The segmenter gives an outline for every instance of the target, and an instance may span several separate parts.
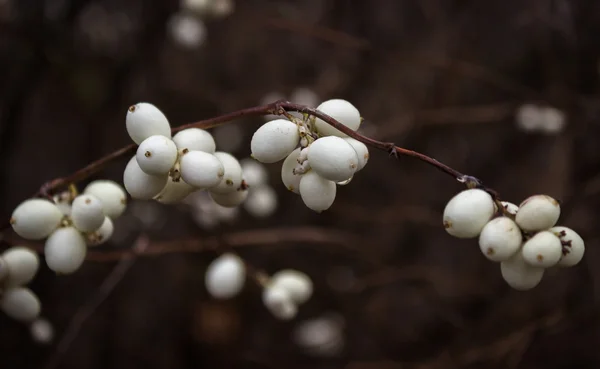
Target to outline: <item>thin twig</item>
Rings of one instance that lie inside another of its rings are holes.
[[[119,262],[105,279],[101,285],[86,303],[82,306],[71,320],[62,338],[58,344],[54,353],[45,365],[45,369],[54,369],[59,365],[62,358],[66,353],[77,336],[83,324],[107,298],[122,279],[126,273],[133,265],[136,259],[134,255],[143,253],[149,244],[149,239],[145,236],[140,236],[135,243],[133,249],[133,253],[127,254],[123,254]]]

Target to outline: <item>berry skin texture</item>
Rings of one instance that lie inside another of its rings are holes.
[[[363,143],[357,140],[350,137],[345,137],[344,140],[351,145],[354,149],[357,155],[358,161],[358,166],[356,172],[362,170],[366,165],[370,156],[369,155],[368,147]]]
[[[560,240],[554,233],[547,231],[543,231],[536,234],[523,244],[522,250],[521,252],[526,263],[532,266],[546,268],[556,265],[559,261],[562,255],[562,245]]]
[[[39,268],[39,258],[37,254],[26,247],[17,246],[9,249],[2,253],[1,258],[4,260],[8,274],[4,283],[4,287],[13,287],[25,285],[33,279]]]
[[[264,288],[262,298],[264,304],[271,313],[277,318],[281,320],[291,320],[297,315],[297,306],[292,299],[289,291],[280,286],[270,285]]]
[[[30,289],[22,287],[13,287],[5,290],[4,289],[2,297],[0,300],[0,307],[4,312],[6,314],[13,319],[24,322],[29,322],[34,320],[39,316],[41,309],[41,305],[38,298]]]
[[[102,225],[99,229],[86,235],[86,242],[88,246],[97,246],[103,244],[109,240],[112,235],[114,231],[114,225],[112,220],[110,217],[106,216]]]
[[[520,291],[530,290],[535,287],[541,282],[545,269],[531,266],[525,262],[521,252],[518,252],[508,260],[500,263],[501,267],[501,273],[504,280],[513,288]]]
[[[246,277],[246,269],[244,263],[237,255],[230,253],[226,253],[213,260],[206,270],[205,279],[205,286],[210,295],[218,299],[228,299],[233,297],[240,293],[244,286]]]
[[[59,274],[70,274],[76,271],[83,264],[87,251],[87,247],[85,239],[81,233],[76,229],[72,227],[66,227],[58,229],[50,235],[46,241],[44,251],[48,267],[55,272]]]
[[[168,174],[171,169],[174,165],[177,159],[177,148],[171,139],[160,135],[156,135],[148,138],[141,143],[138,148],[136,154],[136,158],[139,166],[146,174],[159,176]]]
[[[196,188],[188,184],[181,178],[178,181],[174,181],[172,177],[169,177],[168,181],[165,188],[153,199],[163,204],[173,204],[178,203],[185,199],[188,195],[197,190]]]
[[[507,217],[499,217],[493,219],[486,224],[482,230],[479,237],[479,245],[482,252],[489,260],[497,262],[505,261],[518,252],[522,242],[522,235],[520,229],[514,221]]]
[[[300,194],[299,187],[302,176],[301,174],[294,174],[294,170],[297,165],[297,159],[299,156],[302,148],[297,148],[291,153],[285,159],[282,165],[281,174],[281,178],[283,183],[288,190],[297,194]]]
[[[10,220],[13,230],[20,236],[29,240],[40,240],[45,238],[58,227],[63,217],[61,210],[53,203],[44,199],[29,199],[21,203],[13,212]]]
[[[353,147],[342,138],[334,136],[327,136],[315,140],[309,147],[307,158],[312,169],[322,177],[330,181],[339,182],[347,180],[353,176],[359,166],[357,154]]]
[[[316,109],[328,115],[349,128],[354,131],[358,129],[361,123],[361,119],[359,111],[348,101],[341,99],[331,99],[320,104]],[[315,125],[318,132],[321,136],[330,136],[347,137],[346,134],[331,126],[321,119],[317,118],[315,121]]]
[[[478,236],[483,228],[494,214],[495,206],[491,196],[486,192],[480,189],[469,189],[460,192],[449,201],[444,210],[443,217],[443,223],[444,227],[449,234],[458,238],[474,238]]]
[[[78,196],[73,200],[71,214],[71,218],[74,226],[81,232],[91,232],[100,228],[104,221],[105,216],[102,203],[99,199],[92,195],[87,194],[83,194]]]
[[[299,191],[302,199],[305,205],[312,210],[318,213],[328,209],[333,203],[335,199],[337,188],[335,182],[327,180],[319,175],[314,171],[312,170],[302,176],[299,187]]]
[[[271,278],[271,284],[273,287],[282,288],[288,292],[291,299],[297,304],[301,304],[307,301],[311,297],[313,290],[313,284],[310,278],[305,274],[299,271],[290,269],[282,270],[274,274]]]
[[[197,128],[190,128],[181,131],[174,135],[172,139],[179,151],[186,149],[189,151],[201,151],[213,154],[216,150],[216,144],[214,138],[208,131]]]
[[[232,192],[223,194],[219,193],[209,192],[211,199],[217,204],[224,207],[231,208],[235,207],[243,203],[246,199],[248,195],[249,190],[239,190]]]
[[[116,182],[108,180],[96,180],[87,185],[82,193],[92,195],[98,198],[102,202],[104,214],[113,219],[118,218],[125,210],[127,203],[127,195],[124,188]]]
[[[548,231],[554,233],[561,241],[569,243],[570,241],[570,245],[563,246],[563,250],[566,250],[567,254],[563,254],[557,265],[561,267],[571,267],[577,265],[582,259],[584,255],[585,249],[584,241],[579,234],[569,228],[561,226],[557,226],[549,229]]]
[[[275,119],[264,124],[254,133],[251,142],[251,147],[252,157],[263,163],[273,163],[282,160],[292,152],[298,145],[300,138],[297,125],[285,119]]]
[[[168,180],[168,176],[155,176],[145,173],[139,166],[136,159],[136,156],[133,156],[128,163],[125,169],[123,179],[125,188],[132,198],[142,200],[150,200],[159,193],[166,185]]]
[[[521,203],[515,219],[520,228],[525,231],[529,232],[545,230],[555,225],[559,218],[560,214],[560,204],[556,200],[549,196],[545,195],[535,195],[528,198]]]
[[[224,152],[216,152],[214,155],[221,161],[224,171],[223,179],[217,186],[210,188],[210,192],[224,194],[233,192],[240,188],[243,176],[242,168],[238,160],[231,154]]]
[[[129,107],[126,117],[126,126],[128,134],[135,143],[139,145],[146,139],[151,136],[158,135],[164,136],[170,139],[171,137],[171,127],[165,115],[155,106],[149,103],[142,102]]]
[[[180,163],[181,178],[190,185],[200,189],[212,188],[218,185],[223,180],[224,172],[224,168],[222,163],[215,155],[200,151],[190,151],[181,156]]]

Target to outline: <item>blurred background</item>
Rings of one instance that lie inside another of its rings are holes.
[[[390,159],[384,152],[372,152],[369,164],[348,186],[340,187],[333,208],[318,216],[281,185],[279,164],[268,165],[270,195],[264,195],[268,211],[254,211],[250,206],[229,212],[210,205],[201,195],[171,207],[152,202],[130,202],[127,213],[117,221],[113,240],[90,255],[83,268],[73,275],[57,277],[44,266],[30,287],[39,295],[48,324],[33,336],[28,326],[0,315],[0,368],[386,368],[600,368],[598,304],[600,274],[592,267],[600,262],[598,222],[600,199],[600,135],[599,62],[600,2],[589,0],[406,0],[104,0],[0,0],[0,193],[2,216],[8,218],[14,207],[48,180],[63,176],[131,142],[124,127],[127,106],[143,100],[157,105],[175,126],[283,98],[315,107],[323,100],[337,97],[351,100],[365,118],[361,133],[426,153],[498,190],[504,200],[518,203],[531,194],[544,193],[563,201],[561,224],[575,229],[587,241],[584,261],[574,268],[547,272],[539,286],[528,292],[513,291],[501,278],[499,267],[482,257],[476,240],[454,240],[440,225],[445,203],[462,187],[451,178],[411,158]],[[262,306],[260,287],[249,281],[240,297],[226,301],[211,300],[204,286],[204,269],[222,250],[232,248],[251,264],[269,273],[292,267],[310,275],[316,290],[293,321],[278,321]],[[254,117],[212,130],[219,150],[230,151],[240,159],[250,156],[249,138],[264,119]],[[151,238],[150,251],[126,262],[119,261],[141,233]],[[125,158],[90,179],[107,178],[121,182]]]

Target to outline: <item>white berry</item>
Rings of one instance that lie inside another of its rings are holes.
[[[505,210],[510,214],[514,216],[515,215],[516,215],[519,209],[519,207],[513,203],[505,201],[502,201],[501,203]]]
[[[20,236],[26,239],[33,240],[40,240],[46,237],[58,227],[62,219],[63,214],[59,208],[53,203],[45,199],[29,199],[21,203],[13,212],[10,220],[13,230]]]
[[[262,298],[264,304],[271,313],[277,318],[283,320],[289,320],[294,318],[297,313],[297,306],[292,299],[289,291],[280,286],[270,285],[264,288]]]
[[[357,154],[353,147],[345,140],[336,136],[327,136],[315,140],[309,147],[307,158],[312,169],[322,177],[330,181],[339,182],[347,180],[352,177],[358,168],[358,159]]]
[[[300,181],[302,177],[302,174],[295,174],[294,170],[297,165],[297,159],[299,156],[302,148],[297,148],[288,155],[284,161],[282,165],[281,174],[282,181],[285,186],[288,190],[298,194],[300,193],[299,189]]]
[[[223,165],[224,172],[223,179],[217,186],[210,188],[211,192],[224,194],[225,193],[229,193],[235,191],[240,188],[243,177],[242,167],[237,159],[231,154],[224,152],[216,152],[215,155]]]
[[[165,204],[173,204],[178,203],[184,200],[188,195],[197,190],[194,186],[192,186],[187,183],[181,178],[175,182],[172,177],[169,177],[168,181],[165,187],[154,199],[159,202]]]
[[[307,301],[311,297],[313,290],[313,284],[310,278],[306,274],[296,270],[289,269],[285,269],[274,274],[271,278],[271,285],[275,287],[279,287],[287,290],[291,299],[297,304],[301,304]]]
[[[239,190],[234,192],[224,193],[219,193],[209,192],[212,199],[215,203],[221,206],[229,208],[235,207],[243,203],[246,199],[248,195],[249,190]]]
[[[533,266],[547,268],[556,265],[559,261],[562,255],[562,245],[560,240],[554,233],[547,231],[543,231],[536,234],[531,238],[525,242],[522,248],[522,252],[525,262]]]
[[[468,189],[458,193],[449,201],[444,210],[443,217],[443,223],[444,227],[449,234],[455,237],[462,238],[474,238],[478,236],[483,228],[493,215],[495,210],[495,205],[491,196],[486,192],[480,189]]]
[[[181,131],[174,135],[172,139],[179,151],[186,149],[189,151],[201,151],[213,154],[216,150],[216,144],[214,138],[208,131],[197,128],[190,128]]]
[[[549,228],[555,225],[560,215],[560,204],[556,200],[549,196],[545,195],[535,195],[528,198],[521,203],[515,219],[517,224],[525,231],[530,232],[544,230]]]
[[[561,226],[557,226],[549,229],[549,231],[555,234],[562,241],[568,244],[562,247],[567,253],[563,255],[557,265],[563,267],[569,267],[577,265],[582,260],[585,250],[585,246],[584,241],[578,233],[569,228]]]
[[[248,197],[244,203],[244,207],[248,213],[257,218],[264,218],[272,215],[277,210],[278,202],[276,191],[269,186],[261,186],[259,187],[252,187],[250,188]]]
[[[227,299],[236,296],[242,289],[245,283],[246,275],[246,269],[244,263],[239,256],[230,253],[226,253],[213,260],[206,270],[205,279],[205,286],[210,295],[219,299]]]
[[[257,160],[263,163],[273,163],[282,160],[292,152],[298,145],[300,138],[297,125],[285,119],[275,119],[264,124],[255,132],[251,140],[251,148],[252,156]]]
[[[51,323],[47,319],[39,318],[33,321],[30,327],[30,332],[32,336],[33,340],[39,343],[46,344],[51,343],[54,337],[54,329]]]
[[[344,140],[352,146],[355,151],[357,155],[358,161],[358,166],[356,172],[362,170],[366,165],[368,161],[369,157],[369,151],[367,146],[363,143],[353,138],[349,137],[345,137]]]
[[[136,159],[136,156],[133,156],[128,163],[124,172],[123,179],[125,188],[132,198],[142,200],[147,200],[151,199],[159,193],[166,185],[168,179],[167,175],[158,176],[150,175],[144,172],[139,166]]]
[[[216,186],[222,181],[224,174],[224,167],[221,161],[213,154],[201,151],[190,151],[184,154],[183,154],[180,160],[180,166],[181,176],[185,182],[197,188],[203,189],[208,188],[212,188]]]
[[[85,238],[78,230],[72,227],[65,227],[58,229],[50,235],[46,241],[44,251],[47,265],[53,271],[60,274],[70,274],[76,271],[82,265],[86,255],[87,250]]]
[[[139,145],[147,138],[154,135],[159,135],[171,138],[171,130],[169,122],[163,113],[155,106],[149,103],[139,103],[129,107],[126,119],[126,124],[127,132],[135,143]]]
[[[322,177],[314,171],[311,171],[303,175],[299,185],[299,191],[304,204],[309,208],[319,213],[330,208],[335,199],[337,187],[335,182],[326,179]]]
[[[348,101],[340,99],[331,99],[320,104],[316,109],[328,115],[349,128],[354,131],[358,129],[361,123],[361,119],[359,111]],[[322,120],[317,118],[315,122],[316,128],[318,132],[321,136],[333,136],[346,137],[346,134],[331,126]]]
[[[245,181],[252,187],[261,186],[268,182],[268,174],[266,169],[264,165],[257,161],[251,158],[246,158],[242,160],[241,159],[240,163]]]
[[[125,210],[127,203],[127,195],[124,188],[116,182],[108,180],[96,180],[87,185],[82,193],[92,195],[98,198],[102,202],[104,214],[113,219],[118,218]]]
[[[72,203],[71,218],[74,226],[81,232],[91,232],[99,229],[104,221],[105,216],[102,202],[95,196],[87,194],[83,194],[76,197]]]
[[[0,257],[4,260],[6,269],[8,273],[4,285],[6,287],[11,287],[24,285],[30,282],[36,274],[39,268],[39,258],[37,254],[28,248],[18,246],[7,249]]]
[[[109,240],[112,235],[114,231],[114,225],[112,220],[110,217],[106,216],[103,223],[100,228],[93,232],[86,234],[86,242],[88,246],[97,246],[103,244]]]
[[[143,171],[150,175],[155,175],[159,176],[168,174],[171,169],[174,165],[177,159],[177,148],[174,143],[170,138],[158,135],[155,135],[148,138],[141,143],[138,148],[136,153],[136,157],[138,164]]]
[[[41,309],[41,305],[38,298],[30,289],[22,287],[14,287],[4,290],[0,303],[0,308],[10,317],[16,320],[25,322],[32,321],[39,316]]]
[[[544,274],[544,268],[534,267],[526,263],[521,252],[518,252],[508,260],[500,263],[501,267],[501,273],[504,280],[513,288],[517,290],[523,291],[531,289],[538,285],[541,281]]]
[[[479,244],[481,251],[489,260],[498,262],[507,260],[519,250],[522,242],[522,235],[520,230],[514,221],[507,217],[499,217],[489,221],[483,228],[479,237]]]

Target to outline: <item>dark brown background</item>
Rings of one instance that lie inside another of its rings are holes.
[[[177,0],[31,1],[1,0],[0,7],[0,189],[3,217],[47,180],[65,175],[129,142],[123,119],[128,105],[147,100],[162,108],[174,126],[255,105],[271,90],[289,94],[296,86],[313,88],[321,98],[344,97],[357,104],[373,136],[424,152],[466,173],[478,176],[509,200],[518,203],[530,194],[545,193],[564,201],[560,223],[578,230],[586,241],[586,256],[579,267],[548,273],[537,288],[528,292],[513,291],[502,281],[498,267],[482,258],[475,240],[454,240],[440,226],[444,203],[461,188],[454,180],[409,157],[395,162],[383,153],[373,151],[369,165],[346,187],[340,188],[334,207],[322,215],[314,214],[280,184],[277,164],[269,167],[282,204],[274,217],[258,221],[244,215],[235,225],[222,228],[216,234],[260,230],[267,235],[278,227],[310,227],[315,237],[325,237],[329,242],[287,242],[244,247],[239,252],[254,265],[271,272],[288,267],[302,269],[315,280],[315,294],[296,321],[334,310],[346,318],[345,349],[339,357],[323,359],[309,357],[288,338],[295,323],[275,321],[260,303],[260,290],[252,284],[234,302],[213,302],[203,288],[203,271],[216,252],[179,253],[139,258],[106,301],[89,317],[57,366],[64,368],[534,368],[599,368],[597,286],[598,244],[600,137],[599,63],[600,2],[593,0],[460,0],[280,1],[237,0],[235,13],[225,19],[207,20],[208,41],[198,50],[181,49],[166,33],[167,20],[178,8]],[[95,293],[116,262],[89,262],[73,276],[55,277],[45,267],[31,285],[43,302],[43,314],[55,324],[58,343],[71,318]],[[42,346],[32,343],[27,327],[0,315],[0,368],[39,368],[56,352],[56,345]],[[514,109],[525,102],[547,103],[564,110],[569,118],[565,131],[555,136],[520,132],[514,122]],[[158,207],[163,223],[145,230],[154,240],[203,239],[214,234],[197,229],[185,207]],[[91,6],[102,6],[110,17],[93,16],[98,32],[110,29],[113,39],[98,44],[80,29]],[[141,227],[132,215],[125,215],[117,227],[128,230],[120,241],[105,247],[107,251],[129,247]],[[328,282],[339,269],[353,272],[357,280],[353,291],[338,291]],[[261,119],[238,121],[246,143]],[[125,160],[105,170],[100,177],[120,180]],[[119,28],[113,16],[124,13],[130,20],[128,27]],[[249,155],[249,144],[234,153],[240,158]]]

